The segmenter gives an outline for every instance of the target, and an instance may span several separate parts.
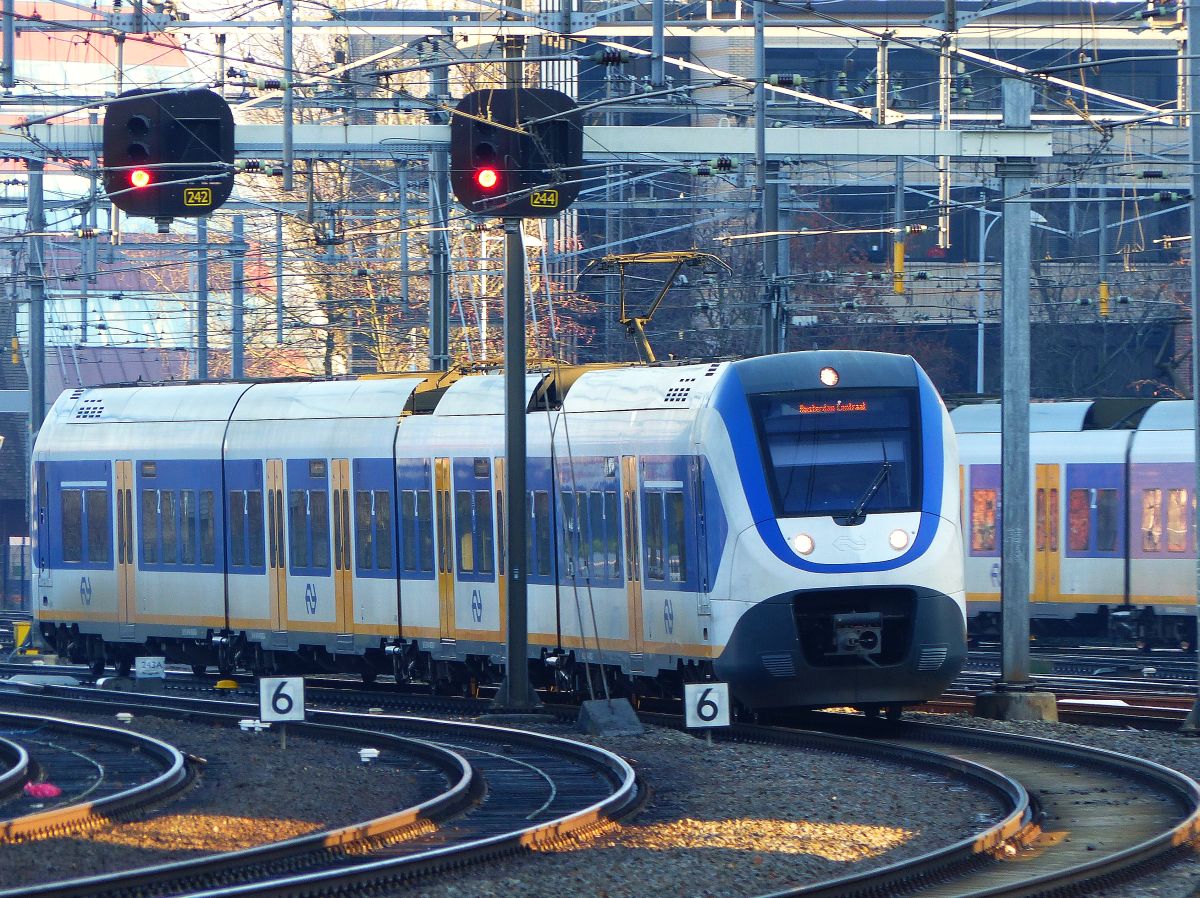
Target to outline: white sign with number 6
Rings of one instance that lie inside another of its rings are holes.
[[[260,678],[260,720],[269,722],[292,721],[301,721],[305,719],[304,696],[304,680],[300,676],[286,678]]]
[[[728,683],[714,683],[688,684],[684,686],[685,723],[688,728],[730,726],[730,703]]]

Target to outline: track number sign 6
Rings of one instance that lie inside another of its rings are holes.
[[[688,684],[684,686],[685,723],[688,728],[730,726],[730,704],[728,683],[702,683],[700,684]]]
[[[286,678],[264,678],[260,680],[260,720],[269,722],[292,721],[301,721],[305,719],[304,698],[304,680],[300,676]]]

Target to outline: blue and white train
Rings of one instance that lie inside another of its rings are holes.
[[[629,695],[674,693],[682,682],[720,679],[748,708],[848,705],[890,709],[939,695],[965,659],[965,601],[956,441],[944,406],[924,372],[906,355],[821,351],[704,364],[564,368],[528,375],[527,572],[531,679],[536,683],[576,691],[599,671]],[[46,643],[76,661],[127,669],[138,655],[158,655],[202,669],[345,671],[427,681],[447,691],[467,691],[501,677],[505,663],[504,512],[503,377],[496,374],[442,373],[305,382],[180,384],[75,390],[59,396],[38,436],[33,455],[34,612]]]

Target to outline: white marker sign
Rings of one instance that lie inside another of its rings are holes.
[[[134,671],[136,679],[165,679],[165,657],[136,657]]]
[[[286,678],[264,678],[260,680],[260,720],[269,722],[292,721],[301,721],[305,719],[304,696],[304,680],[300,676]]]
[[[702,683],[700,684],[688,684],[684,686],[685,723],[688,728],[730,726],[730,701],[728,683]]]

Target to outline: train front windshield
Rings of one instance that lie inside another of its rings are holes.
[[[778,516],[787,517],[828,515],[853,518],[872,513],[916,510],[919,504],[919,432],[915,394],[911,391],[845,390],[803,391],[754,395],[750,399]]]

